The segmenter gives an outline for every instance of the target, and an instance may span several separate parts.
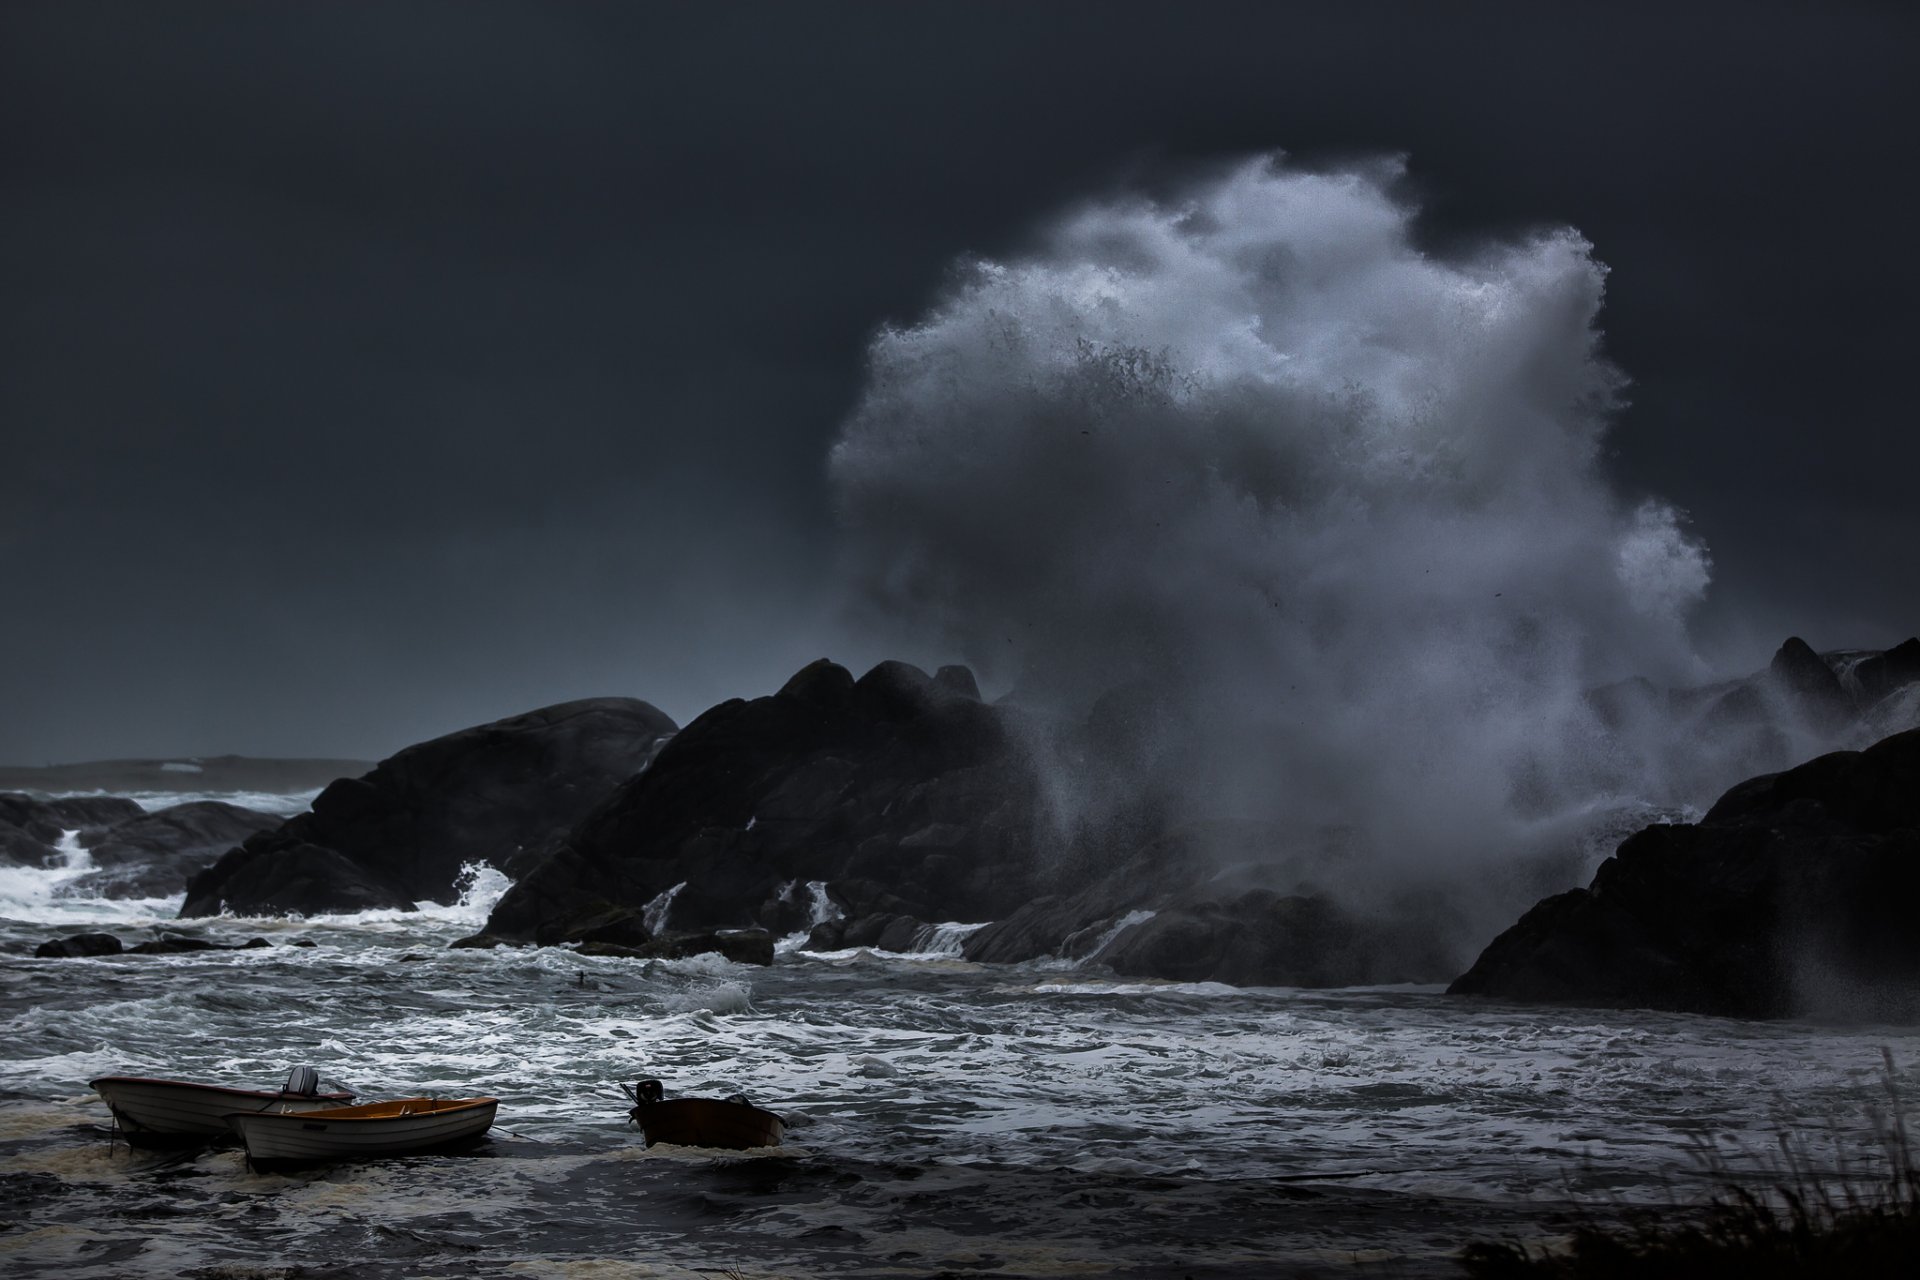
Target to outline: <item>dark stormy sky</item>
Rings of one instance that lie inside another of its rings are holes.
[[[1693,627],[1702,653],[1731,670],[1758,664],[1791,631],[1824,648],[1890,644],[1920,629],[1920,441],[1912,408],[1916,23],[1908,6],[1049,4],[103,4],[55,0],[0,8],[0,762],[219,752],[380,756],[422,737],[564,698],[614,692],[649,698],[682,722],[723,696],[761,694],[822,653],[859,665],[883,654],[839,622],[826,450],[857,399],[871,335],[926,308],[961,255],[1014,253],[1061,206],[1264,151],[1312,164],[1399,153],[1434,251],[1570,224],[1609,268],[1606,351],[1634,382],[1606,463],[1622,494],[1657,493],[1686,511],[1714,557],[1714,586]]]

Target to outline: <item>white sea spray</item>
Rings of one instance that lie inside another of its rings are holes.
[[[1283,822],[1300,831],[1340,830],[1363,856],[1349,886],[1501,861],[1530,848],[1544,820],[1619,794],[1630,803],[1671,801],[1666,750],[1620,750],[1599,724],[1588,691],[1628,675],[1681,684],[1704,675],[1684,625],[1709,584],[1710,557],[1672,505],[1616,491],[1602,463],[1604,436],[1626,380],[1604,357],[1598,321],[1606,272],[1578,232],[1556,228],[1445,259],[1421,248],[1392,163],[1310,173],[1262,158],[1194,184],[1176,198],[1092,200],[1057,220],[1026,257],[968,263],[936,306],[873,340],[867,385],[830,455],[849,578],[870,619],[908,652],[954,653],[1061,727],[1097,709],[1092,746],[1058,750],[1051,776],[1059,819],[1070,829],[1151,792],[1185,817]]]

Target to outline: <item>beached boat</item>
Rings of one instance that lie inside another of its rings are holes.
[[[298,1113],[242,1112],[226,1116],[227,1123],[242,1139],[251,1165],[260,1170],[346,1160],[380,1158],[449,1149],[482,1139],[494,1122],[499,1100],[489,1097],[450,1099],[417,1097]]]
[[[640,1127],[647,1147],[666,1142],[673,1145],[737,1149],[779,1146],[784,1136],[784,1122],[780,1116],[752,1105],[741,1093],[724,1099],[704,1098],[665,1099],[659,1080],[641,1080],[636,1087],[621,1086],[635,1104],[629,1111],[629,1119]]]
[[[336,1088],[323,1090],[317,1074],[311,1067],[294,1068],[280,1090],[253,1090],[167,1079],[119,1076],[99,1077],[89,1084],[106,1101],[119,1131],[131,1145],[147,1147],[192,1146],[230,1137],[231,1130],[224,1117],[240,1111],[277,1111],[300,1112],[351,1104],[354,1093]]]

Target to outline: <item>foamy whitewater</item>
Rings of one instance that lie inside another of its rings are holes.
[[[1092,966],[975,967],[950,958],[964,927],[935,930],[914,957],[782,949],[773,967],[582,957],[560,949],[448,950],[447,943],[476,929],[506,882],[483,872],[456,906],[300,920],[173,921],[176,900],[117,902],[60,897],[87,857],[69,840],[68,867],[0,877],[0,1138],[0,1264],[9,1276],[381,1276],[920,1276],[958,1270],[988,1274],[1276,1275],[1390,1259],[1393,1276],[1448,1275],[1451,1252],[1470,1237],[1533,1232],[1569,1198],[1664,1202],[1708,1189],[1703,1151],[1717,1151],[1732,1171],[1766,1174],[1783,1134],[1829,1170],[1872,1150],[1884,1046],[1893,1052],[1899,1096],[1920,1099],[1920,1037],[1908,1030],[1753,1024],[1690,1016],[1488,1007],[1422,989],[1311,992],[1119,981]],[[138,1154],[110,1141],[107,1110],[85,1083],[98,1074],[144,1074],[265,1087],[302,1062],[372,1098],[416,1094],[499,1096],[499,1126],[480,1150],[283,1175],[252,1175],[237,1150]],[[658,1074],[673,1093],[745,1093],[790,1118],[789,1142],[776,1152],[726,1155],[641,1146],[614,1082]],[[229,943],[263,936],[269,949],[35,961],[30,946],[81,927],[111,931],[130,944],[172,929]]]

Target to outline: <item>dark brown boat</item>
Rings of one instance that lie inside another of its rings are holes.
[[[635,1103],[628,1116],[641,1130],[648,1148],[660,1143],[737,1150],[779,1146],[785,1134],[782,1117],[753,1105],[740,1093],[723,1099],[707,1098],[665,1099],[659,1080],[641,1080],[636,1087],[621,1086]]]

